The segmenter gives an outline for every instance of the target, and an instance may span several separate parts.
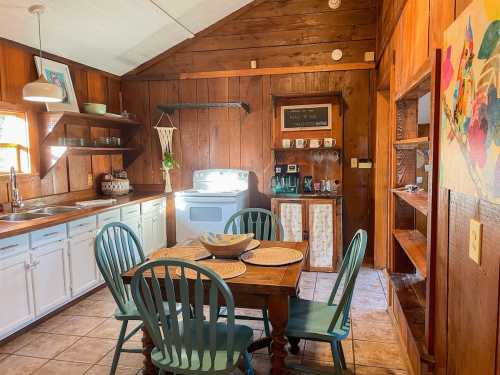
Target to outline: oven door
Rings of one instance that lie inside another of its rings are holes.
[[[184,197],[180,196],[175,198],[176,216],[176,239],[177,243],[189,240],[197,239],[202,232],[223,233],[225,224],[232,215],[241,208],[240,200],[233,197]]]

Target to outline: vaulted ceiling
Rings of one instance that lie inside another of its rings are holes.
[[[197,33],[252,1],[250,0],[71,0],[0,0],[0,36],[33,47],[38,47],[38,39],[36,17],[28,13],[27,8],[35,4],[42,4],[46,6],[46,11],[42,16],[42,35],[43,49],[47,52],[115,74],[122,75],[191,36],[189,32],[180,26],[165,13],[172,15],[191,31]]]

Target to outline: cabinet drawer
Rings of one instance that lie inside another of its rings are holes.
[[[166,208],[166,202],[165,198],[159,198],[161,199],[157,199],[141,203],[141,212],[144,216],[144,214],[154,213]]]
[[[118,209],[114,209],[116,210],[111,210],[97,215],[97,223],[98,227],[101,227],[109,223],[115,222],[119,222],[120,220],[120,210]]]
[[[29,234],[23,234],[21,235],[5,238],[0,240],[0,259],[28,251],[29,247]]]
[[[83,233],[89,232],[95,230],[97,226],[96,221],[96,216],[90,216],[92,217],[87,217],[77,220],[68,223],[68,234],[70,238]]]
[[[121,220],[124,221],[132,219],[136,217],[140,216],[141,212],[140,204],[134,204],[121,208]]]
[[[40,246],[46,244],[66,239],[67,237],[66,224],[62,224],[50,227],[31,232],[30,235],[31,244],[31,248],[35,248]]]

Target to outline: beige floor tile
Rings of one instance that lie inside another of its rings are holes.
[[[376,342],[362,341],[354,340],[355,354],[355,359],[357,364],[367,366],[391,368],[392,369],[401,369],[405,370],[406,366],[403,358],[401,354],[401,348],[399,344]]]
[[[323,362],[333,362],[333,359],[331,351],[331,347],[329,343],[313,341],[307,340],[305,344],[304,355],[304,360],[318,361]],[[353,363],[352,340],[342,340],[342,345],[346,361],[349,363]]]
[[[356,340],[361,340],[382,342],[397,343],[398,339],[395,329],[392,323],[386,323],[374,321],[362,320],[357,319],[353,319],[353,323],[352,332]]]
[[[363,320],[369,322],[371,321],[376,322],[382,322],[392,324],[392,320],[386,308],[370,309],[366,309],[353,307],[351,311],[351,315],[354,320]]]
[[[89,371],[84,374],[87,375],[109,375],[110,371],[110,367],[106,366],[98,365],[94,365]],[[118,367],[117,372],[116,370],[116,375],[136,375],[138,372],[138,370],[134,368],[130,368]]]
[[[116,303],[109,301],[94,301],[85,299],[73,306],[67,309],[62,312],[63,315],[81,316],[100,317],[107,318],[112,317],[116,308]]]
[[[59,314],[56,314],[58,315],[52,317],[45,321],[33,327],[32,331],[35,332],[52,333],[54,329],[70,319],[72,317]]]
[[[403,370],[395,369],[391,369],[379,367],[370,367],[357,365],[355,369],[355,374],[358,375],[407,375],[407,372]],[[350,370],[352,370],[352,367],[350,367]]]
[[[9,354],[13,354],[24,346],[31,342],[35,334],[35,332],[29,331],[1,345],[0,346],[0,353]]]
[[[6,354],[0,353],[0,362],[9,356],[9,354]]]
[[[15,354],[40,358],[52,359],[75,343],[79,338],[75,336],[60,335],[45,333],[37,333],[30,342],[15,353]]]
[[[140,353],[121,353],[118,365],[122,367],[128,367],[137,369],[142,368],[144,356]],[[100,360],[98,364],[102,365],[111,366],[112,364],[113,358],[115,351],[114,347],[104,358]],[[129,349],[134,348],[140,348],[140,343],[134,343],[128,342],[130,343],[126,343],[124,347]]]
[[[85,373],[91,366],[90,364],[77,363],[53,360],[51,360],[34,372],[33,375],[81,375]]]
[[[113,339],[115,340],[118,339],[119,333],[122,325],[122,321],[119,321],[114,318],[106,318],[102,323],[85,335],[91,337]],[[131,332],[135,328],[141,323],[138,321],[129,321],[127,328],[127,334]],[[140,331],[130,338],[130,341],[140,341],[142,338],[142,331]]]
[[[54,327],[50,332],[54,333],[71,335],[80,336],[84,336],[96,327],[104,322],[106,318],[91,317],[81,316],[67,316],[67,319],[62,323]]]
[[[49,360],[39,358],[27,357],[15,355],[12,355],[0,362],[0,374],[5,375],[26,375],[31,374],[45,364]]]
[[[105,301],[114,302],[114,299],[111,293],[107,287],[102,288],[98,290],[98,291],[87,297],[88,300],[99,301]]]
[[[59,355],[56,359],[65,361],[80,362],[94,364],[101,360],[109,351],[113,349],[115,342],[114,340],[93,338],[84,337],[79,340],[73,345],[65,351]]]

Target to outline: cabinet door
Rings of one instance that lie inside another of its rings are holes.
[[[141,218],[141,224],[142,238],[143,244],[143,248],[145,255],[149,254],[153,251],[155,244],[155,238],[154,229],[153,216],[146,216]]]
[[[302,241],[304,238],[304,234],[307,223],[305,205],[302,201],[296,200],[284,200],[280,199],[273,203],[276,213],[280,218],[284,231],[284,236],[283,241],[298,242]]]
[[[70,299],[69,274],[67,251],[67,241],[60,241],[55,243],[49,244],[32,250],[32,272],[35,307],[35,312],[36,316],[42,315],[60,306]]]
[[[29,256],[27,252],[23,254],[4,259],[0,263],[0,295],[2,299],[0,318],[0,339],[7,336],[10,333],[28,323],[34,319],[34,314],[31,273],[29,269],[30,265]]]
[[[79,295],[95,286],[99,281],[99,272],[96,264],[94,252],[94,232],[92,231],[74,237],[69,240],[68,252],[71,287],[71,293],[72,297]]]
[[[165,211],[160,211],[153,217],[154,237],[154,246],[153,250],[156,250],[165,247],[167,239],[166,236],[166,215]]]
[[[311,200],[308,202],[309,234],[309,246],[308,265],[309,270],[318,271],[335,271],[337,261],[335,231],[335,201],[331,200]]]

